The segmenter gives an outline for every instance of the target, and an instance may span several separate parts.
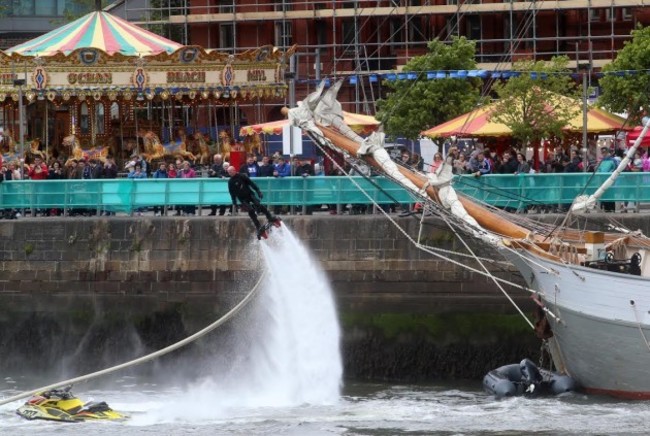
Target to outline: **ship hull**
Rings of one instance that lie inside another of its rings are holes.
[[[650,346],[647,341],[650,337],[650,280],[641,277],[557,263],[520,249],[517,255],[511,252],[503,253],[507,258],[520,271],[530,287],[538,292],[543,303],[559,320],[547,315],[554,336],[551,340],[550,352],[557,367],[573,377],[585,392],[597,393],[632,399],[650,399]]]

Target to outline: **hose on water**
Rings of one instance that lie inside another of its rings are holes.
[[[266,269],[260,276],[254,287],[249,292],[238,304],[216,321],[201,330],[182,340],[152,353],[118,365],[95,372],[41,387],[28,391],[0,400],[0,406],[15,401],[26,398],[38,393],[79,382],[88,380],[149,361],[169,353],[197,340],[226,322],[236,315],[239,311],[249,303],[257,292],[263,279],[266,275]]]

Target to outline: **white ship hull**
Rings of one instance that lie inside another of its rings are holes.
[[[556,366],[574,378],[586,392],[599,393],[634,399],[650,399],[650,379],[648,371],[650,367],[650,346],[647,341],[650,336],[650,280],[641,277],[558,263],[534,255],[524,250],[519,250],[519,257],[513,253],[504,253],[510,262],[517,267],[530,287],[538,292],[544,304],[559,320],[547,316],[553,331],[551,353]]]

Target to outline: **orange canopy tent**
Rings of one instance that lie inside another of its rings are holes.
[[[421,132],[422,136],[433,138],[454,136],[465,137],[500,137],[511,136],[512,132],[509,127],[490,119],[496,107],[496,102],[479,108],[425,131]],[[628,129],[625,126],[626,119],[596,107],[589,107],[587,114],[587,133],[605,133]],[[564,130],[573,133],[583,132],[583,116],[582,112],[571,119]]]
[[[432,138],[456,136],[463,137],[492,137],[511,136],[512,130],[504,124],[489,120],[495,108],[495,104],[488,104],[425,131],[421,132],[421,136],[426,136]]]
[[[352,113],[343,111],[344,121],[350,128],[358,134],[366,134],[370,133],[378,128],[381,123],[372,116]],[[240,129],[240,136],[252,136],[252,135],[264,133],[272,135],[278,135],[282,134],[283,127],[288,124],[288,120],[282,120],[258,124],[245,126]]]
[[[587,133],[612,133],[621,130],[629,130],[632,128],[626,124],[626,119],[597,107],[589,107],[587,113]],[[570,132],[579,133],[583,131],[583,114],[582,112],[569,121],[569,122],[565,130]]]

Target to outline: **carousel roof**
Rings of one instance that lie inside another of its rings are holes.
[[[94,48],[102,50],[110,55],[117,53],[128,56],[141,56],[153,55],[165,52],[169,54],[184,46],[155,34],[103,11],[97,11],[88,14],[70,23],[36,38],[6,50],[7,55],[14,53],[26,56],[51,56],[60,52],[66,55],[77,49],[84,48]]]

